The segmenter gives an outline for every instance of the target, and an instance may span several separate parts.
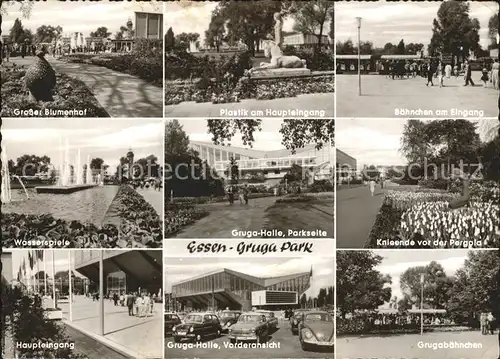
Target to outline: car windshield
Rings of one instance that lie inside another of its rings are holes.
[[[172,320],[180,320],[180,318],[176,315],[169,314],[165,315],[165,320],[171,321]]]
[[[200,315],[194,315],[190,314],[185,316],[184,321],[190,323],[202,323],[203,321],[203,317]]]
[[[261,318],[261,316],[259,315],[241,315],[238,320],[238,322],[242,322],[246,323],[253,322],[260,322]]]
[[[327,313],[314,313],[312,314],[307,314],[305,317],[305,321],[308,322],[316,322],[320,321],[327,322],[332,322],[333,324],[333,320],[331,316]]]
[[[261,315],[264,315],[268,320],[270,317],[270,313],[264,312],[260,312]]]
[[[232,312],[225,312],[221,313],[220,317],[223,318],[234,318],[236,317],[236,313]]]

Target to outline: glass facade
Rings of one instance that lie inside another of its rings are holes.
[[[266,297],[266,304],[290,304],[288,303],[296,304],[298,301],[298,296],[297,292],[293,292],[273,291],[268,291],[265,293]]]
[[[118,272],[110,273],[106,278],[106,289],[107,293],[112,294],[116,293],[120,295],[121,293],[125,293],[127,290],[127,277],[125,273],[121,271],[116,271]]]

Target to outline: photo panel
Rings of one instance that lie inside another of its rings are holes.
[[[161,358],[163,350],[163,261],[161,250],[46,249],[40,250],[14,249],[2,251],[2,314],[5,320],[2,330],[2,356],[6,358],[87,358],[91,359],[108,358]]]
[[[165,125],[165,238],[334,238],[334,194],[333,174],[334,119],[230,119],[167,119]]]
[[[262,0],[264,1],[244,3],[236,1],[216,2],[169,2],[164,5],[165,55],[165,117],[172,118],[209,116],[226,118],[285,117],[309,118],[324,117],[334,117],[335,74],[334,69],[334,1],[304,2]]]
[[[497,330],[500,317],[500,258],[498,250],[473,249],[423,250],[341,250],[337,251],[336,268],[336,359],[367,358],[404,358],[427,359],[456,358],[469,359],[497,357],[499,345]]]
[[[233,255],[198,258],[193,255],[165,258],[165,358],[310,358],[334,358],[334,257],[317,256],[276,256],[244,258]]]
[[[6,119],[2,125],[2,247],[7,248],[110,248],[161,247],[163,236],[163,184],[162,180],[163,144],[163,120],[127,119],[104,122],[100,120],[84,119],[59,120],[55,119]]]
[[[120,118],[163,117],[163,5],[159,2],[64,2],[50,0],[48,1],[23,3],[7,0],[2,8],[2,104],[1,117],[57,117],[72,118],[115,117]]]
[[[493,1],[409,2],[398,1],[350,2],[336,3],[336,58],[337,98],[336,117],[465,118],[494,117],[499,115],[498,100],[499,96],[498,21],[499,4]]]
[[[336,166],[337,199],[336,204],[336,233],[337,247],[347,249],[376,248],[498,248],[500,244],[500,189],[498,181],[499,148],[497,119],[439,119],[435,120],[409,119],[337,119],[336,134],[337,155]]]

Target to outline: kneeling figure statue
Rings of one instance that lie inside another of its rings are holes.
[[[263,50],[266,57],[271,59],[269,63],[265,62],[261,62],[259,67],[255,67],[249,70],[250,74],[257,71],[274,69],[283,68],[307,68],[306,60],[300,58],[296,56],[285,56],[282,51],[278,45],[274,40],[269,39],[264,41],[264,45]]]

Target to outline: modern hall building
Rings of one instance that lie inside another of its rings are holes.
[[[350,180],[355,179],[357,175],[357,160],[353,157],[342,151],[336,148],[336,174],[337,184],[341,181]]]
[[[269,309],[279,309],[298,305],[300,296],[309,288],[312,275],[312,271],[275,277],[260,278],[225,268],[216,271],[182,281],[172,285],[172,292],[168,297],[171,301],[171,310],[190,310],[195,309],[206,310],[230,309],[247,311],[254,307]]]
[[[255,175],[261,175],[265,180],[263,184],[269,187],[273,186],[279,183],[294,164],[300,166],[308,171],[310,175],[309,177],[311,182],[315,180],[333,180],[333,159],[334,157],[332,144],[325,145],[321,150],[316,150],[314,143],[303,148],[297,149],[295,154],[286,149],[267,151],[230,146],[221,146],[206,142],[194,141],[190,141],[190,147],[197,152],[202,160],[206,161],[208,165],[216,171],[219,176],[225,178],[227,169],[229,166],[231,157],[235,159],[242,176],[241,180],[244,182]]]
[[[154,294],[161,295],[162,291],[162,275],[163,271],[162,250],[102,250],[103,256],[104,288],[104,292],[109,294],[126,292],[145,291]],[[96,286],[99,282],[99,266],[101,250],[79,250],[73,252],[74,260],[74,269],[87,278]]]

